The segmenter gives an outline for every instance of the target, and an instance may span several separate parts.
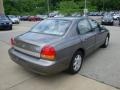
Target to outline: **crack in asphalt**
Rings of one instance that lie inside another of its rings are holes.
[[[5,89],[6,90],[8,90],[17,86],[25,82],[38,77],[39,76],[34,76],[32,77],[31,77],[22,81],[11,86]]]
[[[120,90],[120,88],[118,87],[116,87],[110,84],[108,84],[103,81],[98,80],[87,76],[79,73],[77,74],[80,75],[84,77],[88,78],[100,83],[113,87],[119,90]]]

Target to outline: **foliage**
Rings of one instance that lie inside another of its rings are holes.
[[[65,13],[69,14],[74,12],[78,12],[79,10],[79,5],[72,1],[62,1],[64,2],[60,2],[60,11],[65,14]]]
[[[6,14],[24,15],[31,15],[42,14],[46,14],[48,12],[47,9],[47,4],[48,6],[47,2],[48,0],[2,0],[4,1],[4,5]],[[50,9],[50,11],[55,11],[57,10],[61,12],[61,13],[68,14],[76,12],[82,12],[84,8],[84,0],[49,0]],[[113,10],[120,10],[120,0],[87,0],[87,7],[89,11],[100,11],[104,10],[108,11]]]

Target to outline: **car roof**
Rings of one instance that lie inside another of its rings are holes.
[[[77,20],[82,19],[87,17],[80,16],[82,17],[57,17],[47,18],[50,19],[56,19],[69,20]]]

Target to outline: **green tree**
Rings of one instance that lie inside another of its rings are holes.
[[[30,15],[43,14],[47,13],[47,0],[2,0],[4,1],[5,13],[8,14],[23,15]],[[83,1],[85,0],[49,0],[50,9],[51,13],[53,11],[55,11],[57,10],[65,14],[69,14],[75,12],[83,12],[85,2]],[[120,10],[120,0],[87,0],[87,7],[89,11],[99,11],[106,10],[104,11],[116,10]]]
[[[67,14],[65,13],[70,14],[74,12],[79,12],[79,5],[77,4],[73,1],[63,1],[61,2],[60,3],[59,8],[62,13]]]

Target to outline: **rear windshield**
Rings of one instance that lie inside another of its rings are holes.
[[[33,27],[31,31],[34,32],[43,34],[47,34],[58,35],[64,35],[67,30],[69,27],[71,23],[71,21],[69,20],[44,20],[40,22],[40,23]]]

